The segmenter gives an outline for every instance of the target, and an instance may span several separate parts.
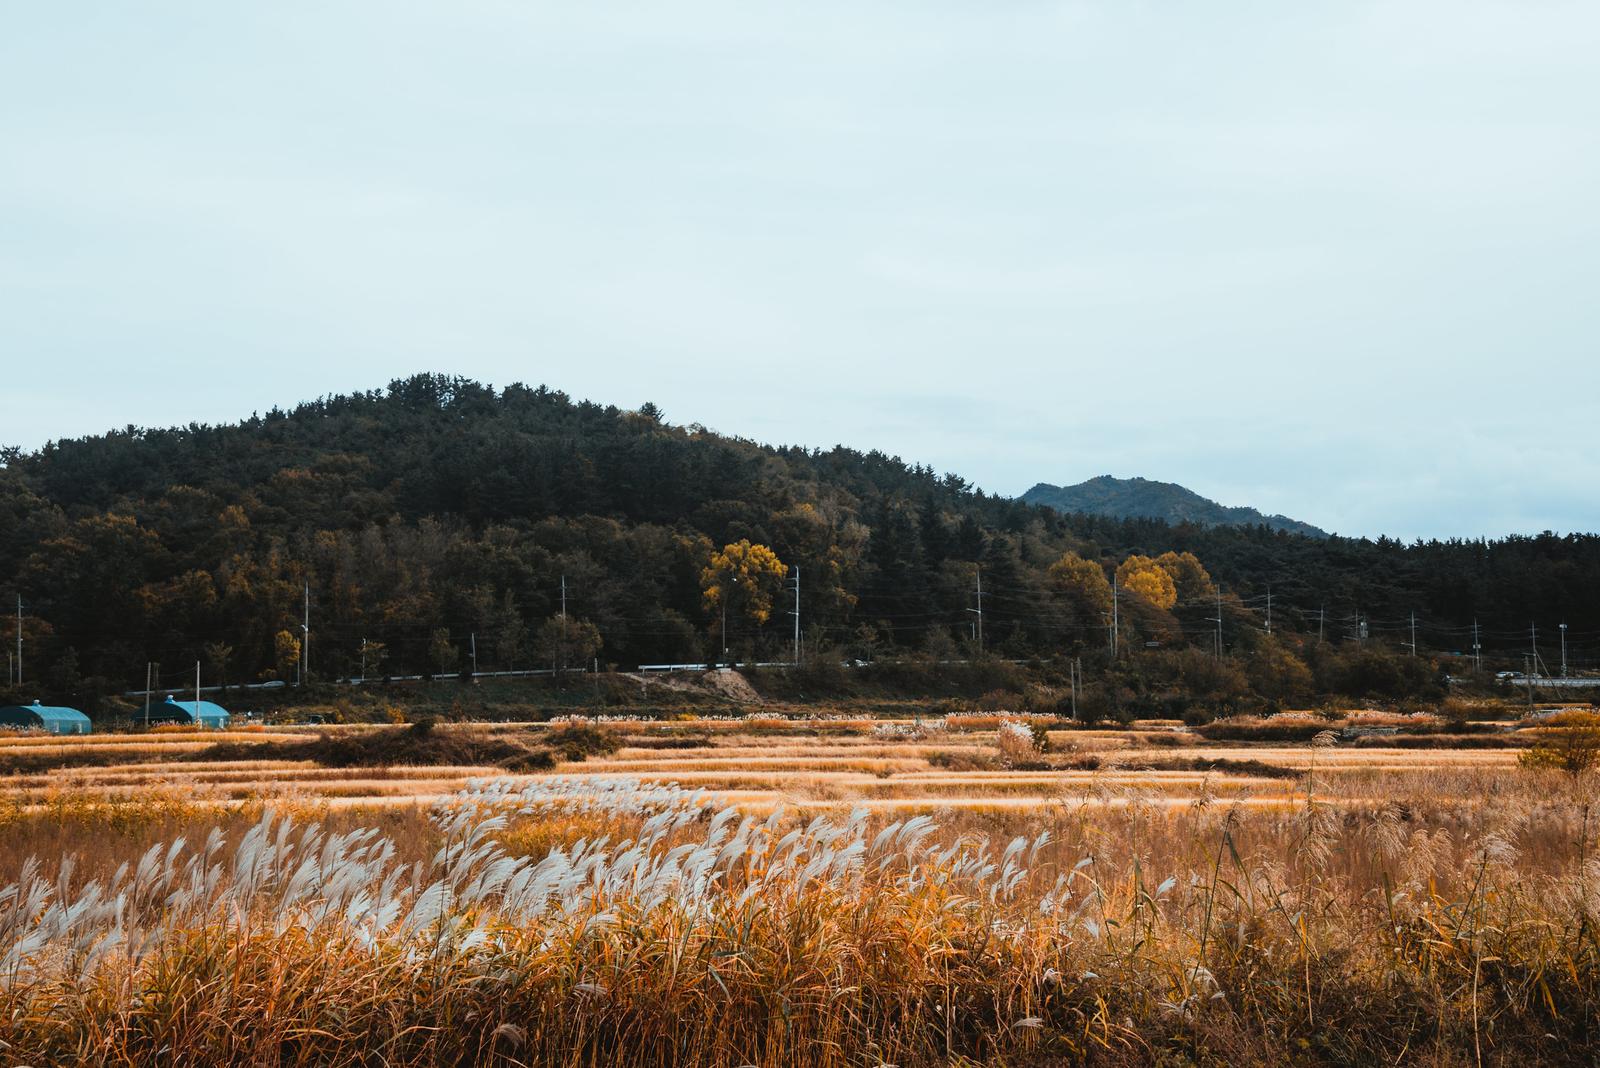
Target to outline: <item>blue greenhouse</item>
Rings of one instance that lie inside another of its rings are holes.
[[[169,695],[164,701],[151,707],[146,718],[143,712],[136,715],[135,720],[146,725],[163,724],[177,724],[219,729],[226,728],[230,720],[230,714],[220,706],[208,701],[179,701]]]
[[[55,734],[91,734],[91,722],[85,714],[72,708],[57,706],[44,706],[37,700],[30,705],[0,706],[0,728],[43,729]]]

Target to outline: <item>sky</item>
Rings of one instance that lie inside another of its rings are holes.
[[[669,418],[767,442],[880,449],[1006,495],[1109,473],[1179,482],[1219,501],[1285,514],[1343,534],[1416,538],[1600,529],[1600,4],[1559,2],[1119,3],[536,3],[529,0],[8,4],[0,45],[0,442],[27,447],[121,427],[220,422],[429,370],[536,385],[628,408],[653,400]]]

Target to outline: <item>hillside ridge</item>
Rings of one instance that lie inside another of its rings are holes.
[[[1330,537],[1329,533],[1313,525],[1278,514],[1266,514],[1252,507],[1223,505],[1178,484],[1136,477],[1126,478],[1103,475],[1066,487],[1039,482],[1019,498],[1026,503],[1048,506],[1062,512],[1126,519],[1159,519],[1174,525],[1187,522],[1208,526],[1258,526],[1320,538]]]

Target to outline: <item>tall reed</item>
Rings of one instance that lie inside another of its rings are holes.
[[[943,826],[926,814],[884,824],[859,811],[840,817],[750,816],[675,786],[577,777],[477,784],[432,812],[433,853],[406,864],[415,847],[365,827],[339,830],[268,813],[231,843],[219,829],[158,844],[111,873],[80,876],[77,859],[28,864],[0,894],[0,1049],[6,1063],[126,1065],[810,1065],[1306,1063],[1587,1063],[1600,1005],[1600,864],[1593,859],[1587,808],[1508,806],[1451,827],[1395,806],[1336,811],[1309,790],[1298,808],[1263,816],[1203,795],[1181,811],[1134,792],[1045,806],[1023,834],[994,834],[972,815]],[[518,856],[502,840],[535,825],[556,845]],[[1551,853],[1551,825],[1572,849]]]

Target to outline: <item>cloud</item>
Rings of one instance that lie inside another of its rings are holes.
[[[1,138],[0,340],[14,388],[0,399],[0,437],[27,445],[131,422],[215,421],[428,368],[549,385],[611,403],[660,402],[672,415],[761,439],[884,449],[1005,493],[1110,472],[1181,481],[1206,494],[1353,533],[1423,535],[1598,526],[1594,461],[1563,437],[1600,416],[1592,278],[1600,276],[1596,208],[1600,17],[1590,5],[1369,4],[1228,11],[1099,4],[830,4],[785,10],[727,3],[570,7],[483,1],[438,7],[339,2],[307,12],[184,4],[18,13],[0,46]]]

